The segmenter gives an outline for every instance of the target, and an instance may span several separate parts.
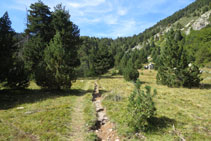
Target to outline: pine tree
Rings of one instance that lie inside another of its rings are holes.
[[[140,90],[141,83],[140,80],[137,80],[135,84],[135,87],[133,91],[129,97],[129,102],[127,108],[127,121],[126,121],[131,128],[133,129],[133,132],[136,132],[145,130],[149,124],[150,119],[155,115],[156,109],[152,98],[157,93],[155,89],[153,96],[151,93],[151,88],[150,86],[146,86],[145,88],[145,92],[144,90]]]
[[[45,5],[40,1],[36,3],[31,5],[29,10],[30,14],[28,16],[29,23],[27,26],[26,34],[29,34],[31,37],[28,42],[25,46],[24,51],[24,58],[26,66],[29,69],[33,75],[37,84],[42,87],[52,89],[56,89],[69,88],[71,85],[71,80],[75,80],[76,75],[74,68],[80,65],[80,61],[79,61],[77,52],[77,48],[80,43],[79,35],[80,36],[78,27],[70,21],[70,17],[69,12],[65,10],[65,8],[61,5],[57,5],[54,12],[49,12],[49,7]],[[54,65],[57,65],[55,69]],[[53,35],[55,37],[52,39]],[[49,43],[50,39],[52,41]],[[63,61],[60,59],[64,59]],[[58,53],[55,52],[58,51]],[[58,56],[61,55],[61,57]]]
[[[36,69],[39,64],[43,59],[44,51],[45,47],[47,44],[41,41],[43,40],[39,37],[41,36],[37,36],[32,38],[31,38],[24,44],[23,53],[24,53],[23,55],[26,67],[31,71],[32,74],[33,72],[37,70]]]
[[[157,47],[153,48],[151,55],[152,58],[154,63],[155,63],[155,69],[157,70],[160,65],[160,53],[161,51],[159,46],[155,46]]]
[[[160,65],[158,69],[157,80],[157,82],[166,85],[170,87],[176,87],[183,86],[187,87],[198,86],[200,81],[199,74],[199,70],[197,66],[193,65],[193,67],[189,67],[190,62],[188,60],[189,57],[183,47],[184,45],[184,41],[180,31],[176,31],[171,30],[167,35],[167,38],[166,45],[161,52],[160,61]]]
[[[7,12],[5,12],[5,14],[0,19],[0,51],[1,49],[0,56],[0,67],[1,65],[0,74],[0,82],[6,82],[4,83],[5,85],[4,86],[17,89],[18,88],[24,88],[28,86],[29,79],[28,78],[28,74],[26,70],[25,69],[23,62],[18,55],[18,49],[16,44],[15,46],[15,38],[14,40],[15,33],[11,26],[11,22],[10,20]]]
[[[60,4],[56,6],[54,11],[52,14],[53,19],[52,20],[52,24],[54,28],[55,31],[60,33],[61,37],[65,52],[67,53],[70,58],[70,60],[68,64],[70,66],[76,67],[80,65],[80,61],[78,58],[78,50],[80,43],[81,45],[80,35],[80,31],[77,25],[76,25],[71,21],[70,20],[70,15],[68,11]]]
[[[122,58],[118,66],[119,74],[123,74],[124,72],[124,70],[127,65],[128,59],[129,61],[129,56],[127,52]]]
[[[48,43],[52,38],[55,32],[54,31],[52,28],[51,22],[52,20],[52,13],[50,12],[50,8],[46,5],[40,0],[37,0],[39,1],[35,3],[30,5],[30,7],[29,14],[27,18],[28,22],[27,25],[27,29],[25,30],[26,34],[34,37],[35,36],[40,36],[43,42]]]
[[[46,70],[46,65],[44,62],[44,51],[49,42],[54,35],[55,31],[53,30],[51,22],[52,20],[52,15],[49,9],[51,9],[41,1],[39,0],[39,1],[35,3],[30,6],[29,14],[27,17],[28,22],[27,24],[27,28],[25,31],[27,37],[29,37],[28,42],[25,43],[23,51],[23,56],[26,68],[28,69],[38,85],[43,86],[44,86],[48,77],[48,73]]]
[[[113,67],[113,58],[111,54],[106,50],[106,47],[101,47],[97,52],[94,57],[94,66],[95,74],[99,75],[102,74],[106,73],[108,70],[109,69]]]
[[[71,81],[76,79],[74,68],[68,65],[70,58],[68,55],[68,53],[66,54],[64,46],[62,42],[62,40],[61,36],[59,32],[58,31],[45,50],[44,59],[45,62],[47,67],[46,68],[46,69],[48,73],[48,78],[45,84],[46,85],[45,87],[52,89],[70,88],[71,84]]]
[[[138,79],[139,75],[139,73],[137,69],[135,67],[131,58],[127,63],[127,64],[123,70],[123,75],[125,80],[128,81],[134,81],[134,82]]]
[[[77,71],[79,75],[87,77],[88,76],[95,76],[96,74],[95,75],[94,64],[94,59],[96,52],[95,45],[94,47],[94,42],[93,38],[87,37],[81,37],[82,43],[80,47],[79,48],[78,52],[81,64]]]
[[[14,58],[13,56],[13,63],[9,70],[6,83],[5,82],[5,86],[15,89],[23,89],[28,87],[29,85],[29,73],[27,69],[25,68],[24,63],[19,56],[15,56]]]
[[[11,27],[11,22],[10,20],[7,12],[5,12],[3,16],[0,19],[0,52],[0,67],[1,65],[0,74],[0,81],[6,81],[6,79],[8,75],[9,70],[12,65],[12,55],[14,51],[14,48],[12,46],[14,45],[14,41],[13,37],[15,33]]]

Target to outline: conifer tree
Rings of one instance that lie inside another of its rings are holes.
[[[26,34],[30,35],[30,39],[25,46],[24,51],[24,59],[27,67],[33,75],[38,85],[45,88],[54,89],[69,88],[71,85],[71,80],[75,80],[76,76],[75,69],[80,63],[77,53],[77,48],[80,43],[79,35],[80,36],[78,27],[70,21],[70,15],[68,11],[66,11],[64,7],[60,4],[55,7],[54,12],[49,12],[49,7],[45,5],[40,1],[36,3],[31,5],[29,10],[30,14],[28,16],[29,24],[27,25]],[[52,41],[49,43],[50,39]],[[58,65],[55,67],[54,65]],[[55,52],[58,51],[58,53]]]
[[[27,42],[25,43],[23,51],[23,56],[26,68],[28,69],[38,85],[43,86],[45,85],[45,81],[46,81],[48,77],[46,69],[46,65],[44,62],[44,51],[49,42],[54,35],[54,31],[51,24],[52,19],[52,15],[50,11],[48,6],[44,4],[41,0],[38,1],[30,6],[29,14],[27,17],[28,22],[27,24],[27,28],[25,31],[27,37],[29,37]]]
[[[46,87],[52,89],[70,88],[71,84],[71,81],[76,79],[74,68],[73,68],[67,64],[70,60],[70,56],[69,58],[68,53],[66,54],[64,46],[62,42],[62,40],[61,36],[59,32],[58,31],[45,50],[44,59],[44,60],[46,64],[46,69],[48,73],[48,78],[46,82]]]
[[[106,50],[106,47],[101,47],[97,52],[94,57],[94,68],[95,72],[97,75],[102,74],[108,71],[108,68],[109,70],[112,66],[113,68],[113,58],[111,54]]]
[[[160,53],[161,51],[159,46],[155,46],[157,47],[153,48],[151,55],[152,58],[154,63],[155,63],[155,69],[157,70],[160,65]]]
[[[129,127],[133,128],[133,132],[136,132],[145,130],[149,124],[150,119],[155,115],[156,109],[152,98],[156,95],[157,91],[155,89],[153,94],[154,95],[152,95],[150,86],[145,86],[145,89],[146,91],[140,89],[141,84],[140,80],[137,80],[135,84],[135,87],[133,91],[129,97],[129,102],[127,108],[127,120]]]
[[[200,82],[199,74],[199,70],[198,67],[193,64],[190,68],[189,64],[192,63],[188,61],[188,56],[186,52],[183,47],[184,45],[184,41],[180,31],[176,31],[171,30],[167,35],[167,38],[166,45],[161,52],[160,61],[160,65],[158,69],[157,80],[157,82],[166,85],[170,87],[176,87],[183,86],[187,87],[198,86]]]
[[[62,42],[64,47],[65,52],[67,53],[70,59],[69,63],[67,64],[70,66],[76,67],[80,65],[80,61],[78,58],[78,50],[80,43],[81,45],[80,35],[80,31],[77,25],[76,25],[71,21],[70,20],[70,16],[69,11],[68,11],[60,4],[59,4],[54,8],[54,12],[52,14],[53,19],[52,22],[53,27],[55,31],[60,33]]]
[[[27,69],[25,67],[23,60],[18,56],[13,56],[12,61],[13,59],[13,63],[9,70],[6,83],[5,82],[5,86],[15,89],[23,89],[28,87],[29,85],[29,73]],[[17,51],[16,53],[18,53]]]
[[[15,38],[14,40],[15,33],[11,26],[11,22],[10,20],[7,12],[5,12],[5,14],[0,19],[0,64],[1,67],[0,72],[0,82],[5,82],[5,86],[12,88],[24,88],[28,86],[28,82],[29,82],[28,78],[28,74],[26,70],[25,69],[23,62],[18,55],[18,49],[16,44],[15,46]]]
[[[123,75],[125,67],[127,66],[127,63],[129,59],[129,56],[127,52],[122,58],[118,66],[119,74]]]
[[[14,51],[15,50],[11,47],[14,45],[14,41],[13,37],[15,33],[11,27],[11,22],[10,20],[7,12],[5,12],[3,16],[0,19],[0,52],[0,63],[1,67],[0,72],[0,81],[5,81],[8,75],[9,70],[12,64],[12,55]]]
[[[32,37],[36,36],[40,36],[40,37],[42,40],[42,42],[48,43],[52,38],[53,37],[55,32],[54,31],[52,28],[51,22],[52,20],[52,13],[50,12],[50,8],[46,5],[40,0],[37,0],[39,1],[35,3],[30,5],[30,9],[28,10],[29,14],[27,17],[27,29],[25,30],[26,34],[32,36]]]
[[[139,73],[137,69],[136,69],[134,64],[131,58],[127,63],[127,64],[123,70],[123,75],[125,80],[128,81],[134,81],[134,82],[138,79],[139,75]]]

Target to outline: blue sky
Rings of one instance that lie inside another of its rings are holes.
[[[131,36],[139,33],[152,26],[164,18],[185,7],[191,3],[195,1],[195,0],[139,0],[42,0],[45,4],[49,6],[53,11],[53,7],[59,3],[62,3],[69,11],[71,16],[71,20],[77,25],[79,26],[81,36],[82,35],[100,37],[109,37],[113,38],[125,36]],[[12,28],[17,32],[23,32],[26,27],[26,9],[29,8],[30,4],[35,2],[38,0],[0,0],[0,18],[7,10],[12,23]]]

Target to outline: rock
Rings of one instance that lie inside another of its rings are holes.
[[[109,129],[109,132],[112,132],[113,130],[114,129]]]
[[[121,140],[117,138],[116,140],[115,138],[115,141],[119,141]]]
[[[97,116],[98,114],[98,121],[103,121],[105,116],[105,113],[103,112],[98,112]]]
[[[25,112],[25,114],[32,114],[34,112],[32,111],[29,111]]]
[[[191,30],[191,27],[190,27],[185,31],[186,35],[189,35]]]
[[[208,20],[211,13],[211,10],[207,12],[200,16],[192,25],[193,30],[200,30],[205,27],[210,23],[209,20]]]
[[[24,109],[24,107],[17,107],[18,110]]]
[[[104,120],[108,120],[108,117],[106,116],[105,115]]]
[[[143,47],[143,46],[139,44],[132,48],[132,50],[138,49],[136,50],[139,50],[143,48]]]

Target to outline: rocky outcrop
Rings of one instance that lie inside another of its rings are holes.
[[[133,48],[131,49],[133,50],[138,49],[139,50],[143,48],[143,46],[139,44]]]
[[[106,115],[106,111],[104,107],[103,108],[101,101],[102,103],[102,98],[100,93],[98,84],[96,82],[95,85],[93,95],[93,102],[96,108],[97,118],[96,124],[94,129],[99,139],[99,140],[104,141],[120,141],[120,138],[118,136],[116,131],[115,130],[115,125],[111,122],[109,120],[107,116]]]
[[[211,13],[211,10],[209,10],[209,11],[200,16],[196,21],[195,19],[195,21],[192,25],[193,30],[200,30],[205,27],[209,24],[210,24],[209,17]]]

